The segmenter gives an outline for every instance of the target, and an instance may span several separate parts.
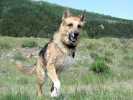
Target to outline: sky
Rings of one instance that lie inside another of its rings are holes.
[[[46,1],[57,4],[64,6],[65,6],[78,9],[85,10],[92,12],[98,13],[106,15],[110,15],[114,17],[125,18],[125,19],[129,19],[133,20],[133,0],[43,0],[41,1]],[[36,1],[40,1],[42,0],[38,0]]]

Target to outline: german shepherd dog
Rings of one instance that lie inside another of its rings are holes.
[[[79,41],[80,31],[84,24],[84,12],[82,15],[78,16],[72,16],[69,11],[70,10],[66,10],[63,15],[61,24],[60,25],[59,29],[54,35],[52,40],[51,40],[40,50],[37,62],[34,66],[29,69],[30,68],[27,68],[20,63],[17,63],[17,68],[21,71],[27,74],[31,74],[35,73],[35,74],[37,78],[37,94],[38,96],[42,96],[43,94],[42,88],[45,80],[46,78],[46,73],[52,81],[51,93],[51,97],[55,97],[60,95],[60,90],[61,84],[59,79],[59,75],[62,70],[68,66],[70,66],[72,63],[74,58],[77,45]]]

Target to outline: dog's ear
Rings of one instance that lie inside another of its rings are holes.
[[[83,22],[85,22],[85,15],[86,11],[84,10],[82,14],[80,16],[80,20]]]
[[[67,8],[66,12],[65,10],[64,13],[62,17],[62,21],[63,20],[68,17],[71,16],[70,12]]]

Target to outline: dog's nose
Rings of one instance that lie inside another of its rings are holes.
[[[79,32],[74,32],[74,36],[77,37],[79,34]]]

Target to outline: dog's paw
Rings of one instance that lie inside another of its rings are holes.
[[[60,87],[61,85],[59,80],[57,80],[53,82],[54,84],[54,85],[53,89],[51,93],[51,97],[58,97],[60,94]]]
[[[60,91],[56,88],[54,88],[54,89],[51,93],[51,97],[58,97],[60,95]]]

